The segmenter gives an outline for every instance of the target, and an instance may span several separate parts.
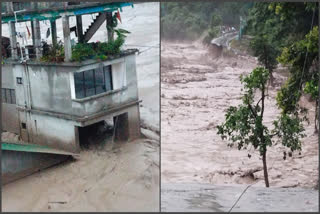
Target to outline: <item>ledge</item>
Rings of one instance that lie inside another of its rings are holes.
[[[137,51],[138,53],[138,49],[129,49],[125,50],[122,50],[120,54],[111,56],[109,55],[107,59],[105,60],[94,59],[90,59],[79,62],[59,62],[61,63],[53,62],[44,62],[37,60],[33,59],[29,59],[29,60],[25,62],[21,62],[20,60],[13,60],[12,58],[4,59],[4,64],[13,64],[18,65],[22,64],[38,66],[53,66],[72,67],[80,67],[84,66],[98,63],[102,62],[106,62],[125,57],[130,55],[134,55]]]
[[[62,119],[69,120],[77,122],[83,122],[112,113],[116,112],[123,109],[136,105],[141,102],[143,101],[141,100],[134,100],[132,101],[126,102],[119,105],[110,107],[109,109],[103,110],[99,112],[90,115],[84,116],[79,116],[61,113],[54,112],[36,109],[28,109],[24,107],[20,106],[18,106],[16,107],[18,111],[24,111],[42,115],[54,117]]]
[[[125,91],[128,87],[126,86],[123,87],[115,90],[109,91],[95,95],[89,97],[78,99],[72,99],[72,101],[81,103],[96,99],[102,97],[107,96],[112,94],[116,94],[116,93]]]

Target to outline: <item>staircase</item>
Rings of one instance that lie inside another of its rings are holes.
[[[99,13],[98,16],[96,16],[92,23],[91,23],[85,31],[83,36],[84,40],[84,42],[88,42],[104,22],[106,19],[106,13]]]

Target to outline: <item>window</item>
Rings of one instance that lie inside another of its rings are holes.
[[[17,84],[22,84],[22,78],[21,77],[18,77],[16,78]]]
[[[96,94],[95,91],[95,81],[94,70],[88,70],[90,71],[85,71],[84,73],[85,89],[85,94],[88,98],[88,96],[92,96]]]
[[[7,102],[6,95],[6,89],[1,89],[2,97],[2,102],[5,103]]]
[[[112,80],[112,75],[111,66],[106,66],[103,68],[104,72],[104,79],[106,80],[104,80],[106,87],[107,92],[108,90],[112,90],[113,89]]]
[[[92,96],[98,94],[113,90],[112,81],[112,72],[111,65],[109,65],[102,68],[97,68],[97,69],[80,72],[74,74],[76,98],[79,99],[86,97]]]
[[[5,103],[12,104],[16,104],[16,101],[15,90],[13,89],[2,88],[1,90],[2,102]]]
[[[26,128],[26,123],[21,123],[21,125],[22,129],[26,129],[27,127]]]

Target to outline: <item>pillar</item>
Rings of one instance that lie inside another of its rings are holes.
[[[14,21],[10,21],[9,24],[10,41],[11,51],[11,57],[14,59],[18,59],[17,41],[16,32],[16,28],[15,23]],[[13,7],[13,2],[7,2],[7,10],[10,14],[11,11],[12,13],[14,12]]]
[[[40,59],[42,55],[41,48],[41,39],[40,24],[39,20],[35,19],[37,20],[33,20],[34,32],[33,38],[34,42],[34,46],[36,55],[36,58],[39,60]]]
[[[62,18],[63,31],[64,41],[64,46],[65,58],[65,62],[69,62],[71,59],[72,54],[71,47],[70,29],[69,21],[69,17],[65,15]]]
[[[57,33],[56,24],[56,20],[54,19],[55,20],[50,20],[51,30],[51,34],[53,47],[55,47],[57,44]]]
[[[115,137],[115,141],[127,141],[129,138],[130,133],[129,132],[129,128],[128,113],[124,113],[119,115],[115,117],[114,116],[114,121]]]
[[[128,120],[129,136],[129,140],[131,141],[136,139],[140,137],[141,136],[140,123],[140,113],[139,104],[138,104],[129,108],[128,113]]]
[[[76,18],[76,27],[78,38],[78,43],[83,43],[84,39],[83,36],[84,38],[83,33],[82,18],[82,16],[81,15],[77,15]]]
[[[40,24],[39,20],[36,19],[32,21],[32,26],[31,24],[32,32],[32,37],[34,48],[36,54],[36,58],[39,60],[40,59],[42,55],[41,48],[41,37]],[[36,2],[32,2],[32,9],[38,9],[38,3]]]
[[[109,29],[111,28],[112,24],[112,12],[106,12],[106,20],[108,21],[106,21],[108,36],[108,41],[112,41],[114,40],[113,36],[113,32],[110,30]]]

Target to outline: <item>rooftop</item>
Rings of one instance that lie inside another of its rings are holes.
[[[45,62],[39,61],[35,59],[31,59],[26,62],[26,64],[32,65],[47,66],[55,66],[60,65],[58,66],[75,67],[79,67],[96,63],[100,61],[109,61],[117,59],[130,55],[132,55],[139,51],[138,49],[128,49],[120,51],[120,54],[114,55],[108,55],[108,58],[105,60],[90,59],[81,61],[82,62]],[[3,62],[6,64],[21,64],[21,62],[19,61],[8,58]]]
[[[34,9],[30,7],[25,7],[28,9],[18,10],[13,11],[15,12],[10,12],[6,11],[2,13],[2,23],[7,23],[11,21],[21,22],[30,21],[35,19],[40,20],[52,20],[60,18],[65,15],[70,16],[82,15],[96,13],[117,11],[119,8],[121,12],[123,7],[129,6],[133,7],[133,3],[125,2],[95,3],[82,3],[75,5],[71,5],[65,6],[64,2],[49,2],[47,6],[42,8]],[[14,9],[19,9],[19,7],[15,7]],[[24,4],[23,2],[18,4]]]

